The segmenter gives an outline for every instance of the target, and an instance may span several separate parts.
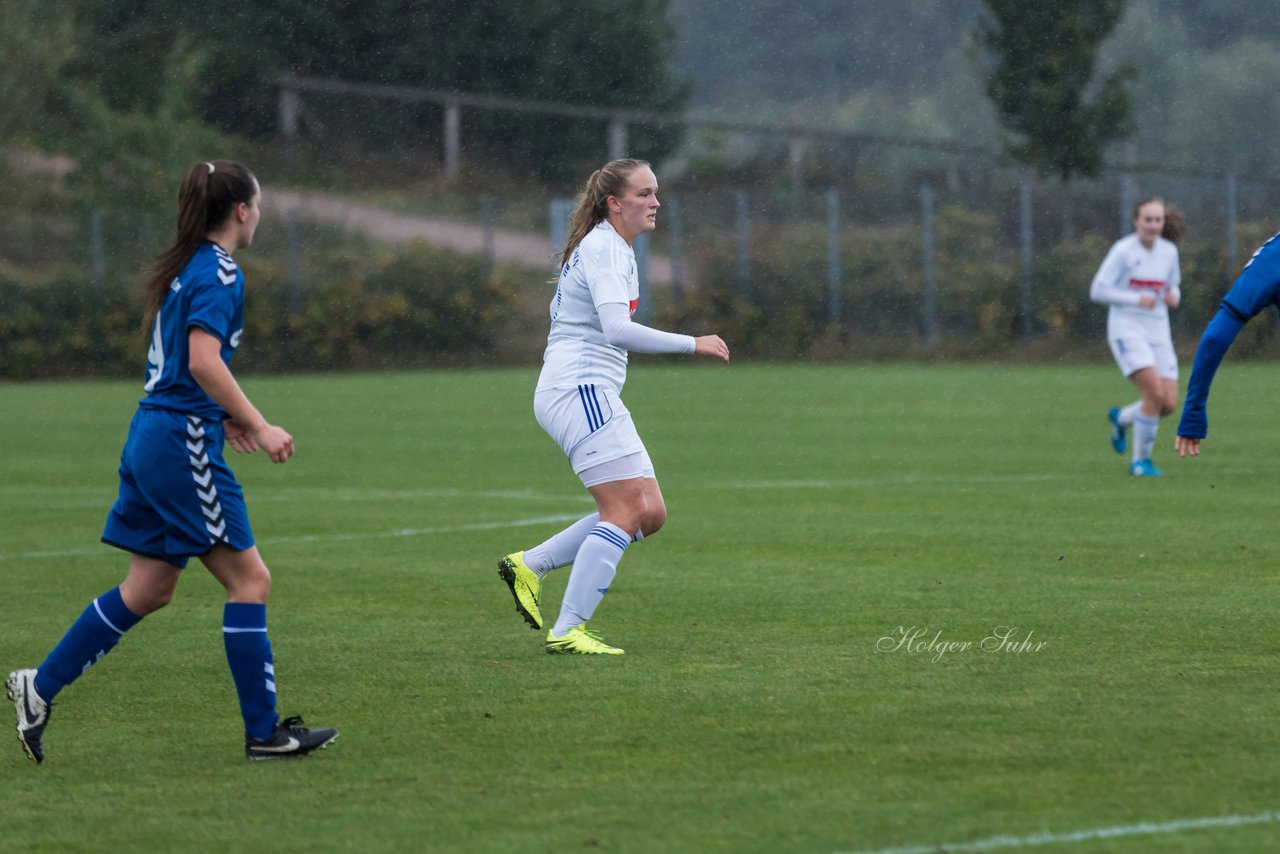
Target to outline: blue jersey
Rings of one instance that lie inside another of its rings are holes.
[[[1206,329],[1198,346],[1188,387],[1184,409],[1176,434],[1190,438],[1204,438],[1207,433],[1206,404],[1213,378],[1222,359],[1245,323],[1271,305],[1280,305],[1280,233],[1273,236],[1256,251],[1222,302],[1219,310]]]
[[[148,395],[140,401],[141,408],[170,410],[211,419],[223,419],[227,416],[190,375],[188,338],[191,328],[199,327],[221,341],[221,358],[228,366],[239,343],[243,328],[244,277],[230,255],[217,244],[207,241],[202,244],[172,283],[155,318],[148,355],[144,388]]]

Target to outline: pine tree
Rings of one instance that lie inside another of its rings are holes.
[[[1111,73],[1089,98],[1098,47],[1116,25],[1123,11],[1124,0],[1056,0],[1047,3],[1024,0],[984,0],[985,12],[979,19],[977,37],[993,63],[985,85],[1005,129],[1015,136],[1005,144],[1009,153],[1022,163],[1058,174],[1065,181],[1075,176],[1094,177],[1100,171],[1107,143],[1129,137],[1133,130],[1129,117],[1131,99],[1126,85],[1136,77],[1136,69],[1126,63]]]

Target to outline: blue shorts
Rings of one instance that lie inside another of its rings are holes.
[[[201,418],[167,410],[140,408],[134,415],[119,467],[119,495],[108,515],[101,541],[121,549],[184,567],[190,557],[204,555],[220,542],[240,551],[254,546],[242,489],[222,457],[224,432],[221,420]]]

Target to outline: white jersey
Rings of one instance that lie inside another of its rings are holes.
[[[1178,249],[1169,241],[1158,236],[1151,250],[1143,247],[1136,232],[1117,241],[1109,251],[1093,280],[1090,291],[1091,300],[1109,305],[1108,328],[1123,326],[1142,330],[1149,338],[1163,340],[1170,339],[1168,309],[1164,299],[1166,291],[1180,296],[1180,274]],[[1155,296],[1156,302],[1152,308],[1141,308],[1138,303],[1144,294]]]
[[[626,350],[609,344],[603,332],[597,306],[608,303],[623,303],[634,315],[639,297],[638,269],[633,249],[607,221],[602,221],[585,236],[562,269],[555,295],[550,305],[551,326],[537,390],[573,388],[585,384],[608,384],[620,391],[625,383],[628,354]]]

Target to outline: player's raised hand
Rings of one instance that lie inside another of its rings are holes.
[[[1193,457],[1199,455],[1200,439],[1182,436],[1177,436],[1175,440],[1175,451],[1183,458],[1189,456]]]
[[[728,347],[725,341],[717,335],[711,335],[695,337],[695,355],[717,357],[727,364],[730,360]]]

